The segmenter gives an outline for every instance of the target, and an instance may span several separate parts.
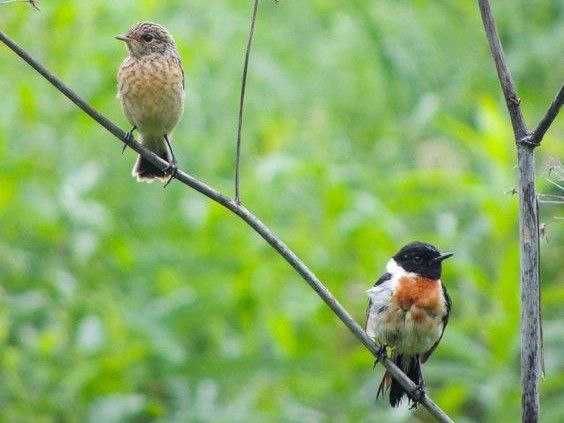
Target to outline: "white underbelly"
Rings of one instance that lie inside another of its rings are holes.
[[[152,89],[141,90],[135,93],[131,92],[125,94],[122,99],[125,113],[128,118],[139,130],[143,134],[147,135],[162,136],[171,132],[178,122],[183,110],[183,103],[182,92],[168,87],[159,91]]]
[[[412,355],[424,353],[430,349],[440,337],[442,329],[442,319],[438,316],[432,316],[424,310],[414,307],[407,311],[396,307],[391,307],[384,312],[380,313],[369,320],[367,327],[368,334],[380,345],[387,345],[394,348],[400,353]]]

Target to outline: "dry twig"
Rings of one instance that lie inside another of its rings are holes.
[[[259,0],[254,0],[248,38],[245,50],[245,55],[242,75],[239,108],[237,133],[235,167],[235,201],[240,204],[240,164],[241,152],[242,130],[244,110],[244,105],[246,89],[247,77],[249,61],[255,29]]]
[[[12,3],[27,3],[31,5],[35,10],[39,11],[39,0],[6,0],[4,1],[0,1],[0,6]]]

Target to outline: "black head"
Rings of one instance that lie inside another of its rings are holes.
[[[441,254],[437,248],[430,244],[417,241],[406,245],[398,251],[398,253],[393,257],[397,264],[401,266],[405,271],[415,273],[424,277],[435,279],[441,278],[441,262],[454,254],[450,253]]]

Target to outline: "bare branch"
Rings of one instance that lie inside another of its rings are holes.
[[[564,198],[563,198],[559,200],[547,200],[541,199],[540,198],[539,203],[544,204],[564,204]]]
[[[498,36],[494,18],[491,11],[489,0],[478,0],[481,14],[485,30],[488,40],[492,56],[493,56],[502,90],[505,98],[515,136],[517,142],[528,146],[535,147],[539,145],[544,135],[558,114],[560,108],[564,101],[564,86],[561,87],[555,99],[550,106],[536,129],[530,135],[525,124],[520,106],[520,101],[509,69],[506,63],[501,42]]]
[[[563,186],[552,180],[548,178],[545,178],[545,180],[559,189],[563,191],[564,191],[564,186]]]
[[[417,386],[391,361],[382,355],[378,347],[342,305],[337,301],[326,287],[298,256],[269,228],[255,215],[245,207],[214,189],[203,182],[179,169],[174,177],[187,186],[195,190],[224,207],[240,218],[266,241],[298,273],[356,337],[389,372],[401,385],[410,396],[416,397],[420,394]],[[160,169],[166,170],[168,163],[136,141],[120,128],[85,102],[72,90],[13,41],[0,31],[0,40],[46,79],[58,90],[87,114],[117,138]],[[453,422],[450,418],[423,392],[419,402],[440,422]]]
[[[482,20],[510,117],[516,143],[518,144],[517,155],[519,174],[519,195],[520,269],[521,303],[521,373],[522,395],[522,422],[538,422],[540,408],[538,384],[542,369],[542,321],[539,278],[539,265],[540,233],[538,204],[535,188],[534,161],[534,149],[540,141],[532,142],[524,121],[517,92],[505,60],[501,43],[498,35],[489,0],[478,0]],[[547,120],[543,119],[541,130],[545,132],[557,112],[552,112],[550,107]]]
[[[242,130],[245,98],[248,67],[254,34],[259,0],[254,0],[249,33],[245,51],[245,56],[242,76],[238,120],[236,150],[235,173],[235,201],[240,204],[240,167],[241,145]]]
[[[478,0],[479,5],[482,18],[491,53],[495,63],[499,79],[509,113],[515,137],[518,141],[526,139],[528,134],[520,106],[520,100],[517,94],[511,74],[505,60],[503,49],[497,31],[494,18],[491,11],[489,0]]]
[[[40,11],[39,6],[39,0],[3,0],[5,1],[0,1],[0,6],[12,3],[27,3],[31,5],[32,7],[38,11]]]
[[[564,84],[560,89],[556,97],[551,104],[548,109],[544,117],[542,118],[537,127],[533,132],[530,137],[530,142],[535,145],[539,145],[550,126],[557,116],[561,107],[564,102]]]

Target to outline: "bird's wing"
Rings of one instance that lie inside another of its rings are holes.
[[[386,272],[375,282],[372,288],[367,291],[369,299],[368,305],[366,310],[365,323],[365,331],[367,328],[368,322],[371,310],[374,308],[379,309],[382,307],[387,306],[392,293],[392,289],[391,284],[386,282],[390,282],[393,274]]]
[[[447,291],[446,286],[442,285],[443,294],[445,299],[446,307],[446,313],[442,320],[443,326],[440,337],[438,339],[433,345],[430,349],[423,354],[421,359],[421,363],[425,363],[434,351],[438,345],[441,340],[448,322],[450,313],[451,311],[452,303]]]
[[[182,88],[185,89],[185,75],[183,67],[182,61],[179,55],[178,54],[174,56],[180,69],[182,74]]]

